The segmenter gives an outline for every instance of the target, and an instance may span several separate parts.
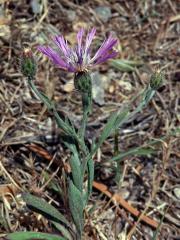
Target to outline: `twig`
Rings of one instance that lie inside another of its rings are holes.
[[[102,192],[109,197],[113,199],[114,202],[118,202],[121,206],[127,210],[133,215],[137,217],[139,217],[141,214],[138,210],[133,207],[128,203],[118,194],[114,194],[114,195],[110,192],[108,191],[108,187],[105,185],[101,183],[94,181],[93,183],[93,187],[94,187],[100,191]],[[157,228],[158,226],[158,222],[144,215],[142,215],[140,220],[146,223],[150,226],[154,228]]]

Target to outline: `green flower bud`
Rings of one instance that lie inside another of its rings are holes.
[[[87,72],[79,72],[75,75],[74,82],[75,88],[82,93],[83,92],[91,92],[92,90],[92,83],[90,74]]]
[[[150,80],[150,86],[153,90],[157,90],[162,84],[164,77],[163,73],[159,71],[158,71],[154,73],[153,73]]]
[[[92,102],[92,82],[90,74],[87,72],[78,72],[75,76],[74,81],[74,85],[77,90],[81,93],[82,97],[83,111],[91,112]]]
[[[22,74],[30,79],[33,79],[36,73],[37,67],[36,62],[34,58],[31,50],[29,49],[25,49],[23,53],[22,54],[20,62],[20,65]]]

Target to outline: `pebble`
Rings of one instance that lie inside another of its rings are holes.
[[[32,10],[34,14],[38,14],[42,12],[42,6],[38,0],[32,0],[30,3]]]
[[[104,91],[103,82],[101,78],[101,75],[97,72],[95,72],[91,74],[92,84],[92,90],[93,100],[98,104],[101,106],[104,104],[104,95],[105,95]]]
[[[96,8],[95,7],[95,11],[98,16],[104,23],[108,22],[108,21],[111,17],[112,16],[111,11],[111,9],[109,7],[105,6],[101,6]]]
[[[127,189],[123,188],[119,190],[118,193],[118,195],[119,193],[121,197],[125,200],[127,200],[129,198],[130,194],[130,193]]]
[[[76,16],[76,12],[72,10],[68,10],[66,11],[68,20],[72,22],[75,21]]]
[[[173,193],[174,191],[174,195],[176,196],[176,198],[180,200],[180,187],[176,187],[175,189],[174,187]]]

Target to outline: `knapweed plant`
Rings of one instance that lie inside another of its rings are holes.
[[[30,232],[24,233],[17,232],[9,235],[9,239],[17,240],[26,239],[76,239],[81,240],[84,227],[84,211],[88,202],[89,197],[92,191],[92,187],[94,176],[94,163],[93,158],[98,150],[106,139],[126,121],[144,108],[154,95],[156,89],[160,86],[162,79],[161,73],[157,72],[151,76],[150,83],[140,95],[141,99],[139,104],[135,110],[131,111],[130,104],[115,112],[111,115],[98,139],[92,139],[92,143],[90,147],[86,145],[85,138],[86,127],[88,122],[88,117],[92,112],[92,90],[91,71],[93,67],[117,56],[117,52],[113,48],[117,45],[117,40],[110,35],[102,44],[95,54],[92,54],[92,49],[91,44],[96,32],[94,27],[85,37],[83,28],[77,34],[77,45],[70,47],[63,36],[54,36],[52,46],[38,46],[38,50],[45,55],[58,67],[62,70],[74,73],[74,85],[81,95],[82,101],[82,116],[81,127],[77,130],[67,116],[65,120],[61,118],[57,111],[55,103],[50,100],[46,95],[38,90],[34,83],[36,71],[36,63],[30,50],[24,51],[21,62],[21,71],[27,78],[29,86],[38,98],[46,105],[48,109],[53,115],[59,128],[63,130],[65,134],[72,139],[71,143],[65,143],[71,153],[69,164],[71,168],[71,174],[67,175],[67,186],[69,203],[68,203],[72,218],[71,223],[55,208],[43,200],[28,193],[24,194],[23,196],[26,203],[45,216],[61,231],[61,236],[52,235],[50,234]],[[74,223],[75,229],[72,223]]]

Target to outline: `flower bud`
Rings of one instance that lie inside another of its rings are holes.
[[[92,90],[92,86],[91,77],[89,73],[87,72],[79,72],[75,75],[74,82],[75,88],[82,93],[85,92],[91,92]]]
[[[21,57],[20,64],[22,74],[30,79],[33,79],[36,73],[37,68],[35,59],[34,58],[31,50],[27,48],[27,49],[24,50]]]
[[[158,71],[154,73],[153,73],[150,79],[150,86],[153,90],[157,90],[162,84],[164,76],[162,73],[163,72]]]
[[[91,112],[92,100],[92,82],[90,74],[87,72],[78,72],[75,76],[74,81],[74,85],[77,90],[80,91],[80,92],[82,96],[83,111]]]

